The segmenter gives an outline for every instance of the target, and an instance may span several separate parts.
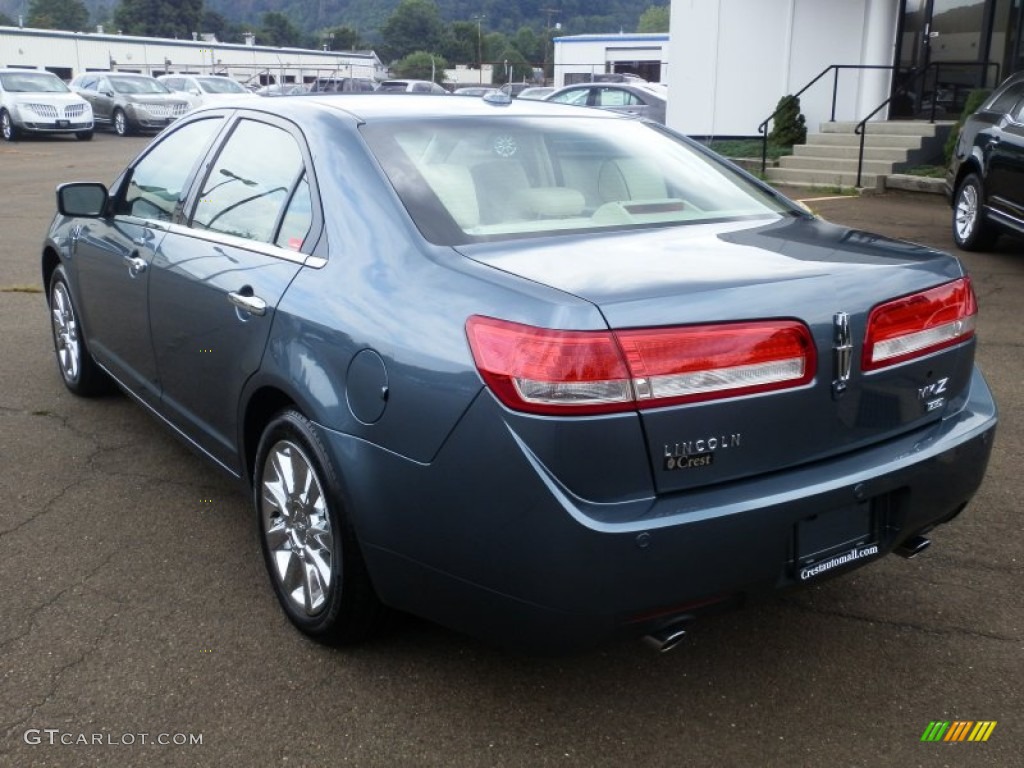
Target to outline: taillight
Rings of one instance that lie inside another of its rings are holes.
[[[483,379],[502,402],[514,409],[543,414],[594,414],[647,408],[757,393],[798,386],[811,382],[815,368],[815,349],[808,329],[801,322],[782,320],[620,331],[558,331],[476,316],[467,321],[467,332],[474,359]]]
[[[974,336],[977,310],[976,298],[969,278],[965,277],[931,289],[889,301],[874,308],[869,315],[862,357],[862,369],[868,371],[900,363],[962,342]]]

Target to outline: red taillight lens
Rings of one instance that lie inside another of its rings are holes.
[[[918,293],[896,299],[875,307],[869,315],[865,342],[862,355],[862,369],[868,371],[900,363],[962,342],[974,336],[977,310],[976,298],[969,278],[961,279]]]
[[[583,332],[548,330],[474,315],[467,323],[467,332],[476,364],[485,381],[505,404],[518,410],[551,414],[596,414],[706,400],[800,386],[814,378],[815,352],[809,330],[796,321],[770,321],[673,328]]]

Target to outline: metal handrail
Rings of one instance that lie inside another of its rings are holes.
[[[896,69],[896,65],[882,65],[834,64],[827,67],[798,91],[789,98],[797,99],[805,92],[830,72],[833,72],[833,85],[830,119],[834,123],[838,90],[838,80],[840,71],[846,69],[856,69],[860,70],[883,69],[891,70]],[[762,147],[761,170],[762,175],[766,172],[768,135],[767,128],[768,124],[779,114],[783,107],[782,104],[758,126],[758,131],[762,136]]]
[[[899,91],[905,93],[908,87],[920,79],[933,67],[936,71],[936,81],[938,81],[938,75],[942,67],[981,67],[987,76],[987,69],[995,67],[995,83],[999,82],[1001,69],[998,62],[948,62],[931,62],[925,67],[916,71],[912,70],[913,74]],[[895,92],[858,123],[854,130],[855,135],[860,135],[856,187],[861,187],[866,130],[866,125],[869,120],[889,104],[896,95]],[[934,124],[937,101],[933,93],[931,104],[929,124]]]

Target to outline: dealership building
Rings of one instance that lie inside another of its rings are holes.
[[[355,77],[379,80],[386,78],[386,70],[374,52],[341,52],[259,46],[254,37],[249,36],[246,44],[221,43],[214,40],[176,40],[103,33],[81,33],[0,26],[0,66],[7,67],[49,70],[66,81],[83,72],[109,69],[157,76],[168,73],[214,74],[230,76],[243,83],[260,84],[310,82],[318,77]]]
[[[934,104],[937,117],[957,116],[970,89],[980,86],[991,87],[1008,74],[1024,67],[1022,0],[673,0],[668,55],[670,62],[668,124],[688,134],[703,136],[756,136],[758,124],[773,111],[780,97],[797,92],[831,65],[845,65],[830,71],[800,97],[802,109],[812,129],[832,117],[833,92],[836,120],[861,120],[892,95],[893,101],[877,115],[881,118],[930,118]]]

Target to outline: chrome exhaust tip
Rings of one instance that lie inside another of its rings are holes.
[[[681,625],[675,624],[653,632],[643,637],[643,642],[656,651],[660,653],[665,653],[673,649],[682,641],[686,634],[686,629]]]
[[[908,539],[894,549],[895,553],[906,559],[911,559],[925,550],[930,546],[931,542],[929,538],[919,535]]]

